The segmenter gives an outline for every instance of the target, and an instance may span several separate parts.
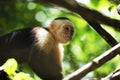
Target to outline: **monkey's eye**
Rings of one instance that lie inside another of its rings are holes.
[[[66,28],[64,29],[68,31],[70,29],[68,27],[64,27]]]

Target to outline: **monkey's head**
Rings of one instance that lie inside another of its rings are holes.
[[[49,28],[49,29],[56,41],[58,41],[60,43],[65,43],[69,42],[72,38],[74,32],[74,28],[72,22],[67,18],[61,17],[63,18],[57,18],[52,21],[51,22]]]

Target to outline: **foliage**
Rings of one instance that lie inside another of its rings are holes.
[[[71,42],[67,45],[65,45],[65,55],[63,65],[64,63],[64,74],[68,74],[68,73],[72,72],[80,67],[81,67],[110,48],[110,46],[101,38],[99,34],[90,27],[85,20],[83,20],[80,16],[69,11],[65,9],[59,7],[55,7],[45,6],[41,4],[38,4],[31,2],[22,3],[20,0],[17,0],[17,2],[12,1],[12,3],[8,1],[9,2],[0,2],[1,7],[0,8],[0,35],[10,32],[14,30],[27,27],[42,26],[47,26],[44,24],[47,24],[50,20],[60,16],[62,16],[70,18],[72,22],[73,22],[75,26],[75,30],[76,30],[73,38]],[[120,18],[116,11],[116,5],[113,3],[111,3],[115,1],[111,0],[85,0],[89,2],[84,3],[85,2],[81,0],[76,0],[79,2],[83,2],[83,4],[85,4],[85,6],[95,10],[99,11],[103,14],[112,18],[120,19]],[[112,60],[93,72],[94,74],[94,76],[104,76],[111,72],[112,71],[118,66],[120,65],[118,62],[120,61],[119,58],[119,56],[118,56]],[[14,59],[12,63],[13,64],[12,68],[8,66],[9,68],[5,70],[10,76],[13,75],[15,75],[15,79],[21,76],[23,76],[20,78],[30,78],[30,80],[32,80],[32,77],[29,77],[25,75],[27,74],[23,72],[17,73],[15,71],[18,65],[16,61]],[[120,33],[116,31],[112,28],[109,27],[111,26],[102,25],[103,27],[104,28],[110,33],[119,41],[120,41]],[[8,63],[5,63],[5,67],[6,65]]]
[[[30,76],[30,74],[24,72],[20,72],[20,70],[18,73],[18,65],[17,61],[13,58],[11,58],[7,60],[3,65],[3,66],[0,67],[8,74],[8,75],[11,80],[37,80],[37,78],[35,79],[34,77]],[[40,79],[39,78],[39,80],[40,80]]]

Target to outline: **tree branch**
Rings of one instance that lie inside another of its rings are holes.
[[[119,53],[120,53],[120,44],[118,44],[112,48],[104,53],[100,56],[96,58],[91,62],[90,62],[81,68],[67,76],[62,80],[79,80],[80,79],[88,73],[94,70],[102,65],[106,62],[113,58],[114,57]]]
[[[88,23],[98,32],[100,36],[102,36],[103,39],[106,40],[106,41],[109,45],[113,47],[114,46],[119,43],[106,31],[106,30],[102,28],[100,24],[94,20],[91,21],[87,20]]]
[[[52,4],[56,5],[69,9],[71,11],[75,12],[79,14],[84,18],[87,18],[89,20],[93,20],[93,19],[99,22],[100,23],[108,25],[116,29],[116,30],[120,30],[120,20],[113,19],[103,15],[95,10],[89,9],[83,6],[78,4],[75,0],[67,0],[69,1],[65,0],[60,0],[62,1],[56,0],[34,0],[34,2],[48,4]]]

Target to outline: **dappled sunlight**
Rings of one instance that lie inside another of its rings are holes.
[[[36,13],[35,18],[36,20],[40,22],[44,22],[46,19],[47,18],[45,13],[42,11],[40,11]]]

